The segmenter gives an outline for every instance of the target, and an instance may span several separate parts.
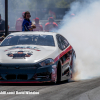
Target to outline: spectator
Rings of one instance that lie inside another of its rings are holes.
[[[0,31],[4,31],[5,29],[5,22],[2,18],[1,20],[1,13],[0,15]]]
[[[69,16],[72,18],[76,17],[75,16],[75,14],[73,13]]]
[[[24,15],[24,19],[22,25],[22,31],[33,31],[34,27],[35,28],[37,27],[33,24],[32,23],[30,20],[30,18],[31,16],[29,11],[26,11]]]
[[[22,17],[17,19],[15,29],[16,27],[16,31],[22,31],[22,23],[23,23],[25,11],[24,13],[23,11],[22,16]]]
[[[35,20],[35,24],[33,24],[37,27],[34,29],[32,30],[34,31],[43,31],[43,28],[41,24],[39,24],[39,18],[37,17],[33,20]]]
[[[9,29],[10,28],[8,24],[8,36],[10,34]]]
[[[52,29],[56,28],[57,30],[58,26],[54,21],[53,17],[49,17],[48,21],[49,20],[50,21],[45,24],[45,29],[44,27],[45,31],[52,31]]]

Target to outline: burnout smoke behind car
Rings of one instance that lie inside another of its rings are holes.
[[[88,3],[87,0],[80,0],[85,2],[80,3],[79,2],[75,2],[71,5],[71,9],[69,13],[70,14],[65,15],[60,27],[60,30],[56,31],[59,33],[63,34],[68,40],[72,45],[76,52],[76,60],[75,75],[74,79],[78,79],[76,80],[83,79],[87,79],[91,78],[98,77],[100,76],[100,55],[99,50],[100,52],[100,45],[99,47],[100,42],[100,38],[99,40],[100,34],[100,1],[98,0],[88,0]],[[0,0],[0,5],[2,17],[4,20],[4,1],[2,0]],[[12,11],[13,13],[12,6],[13,6],[11,0],[9,0],[9,11]],[[31,10],[27,7],[27,2],[24,2],[22,8],[24,9]],[[18,13],[15,14],[17,15],[13,15],[13,17],[17,19]],[[9,17],[9,22],[12,23],[13,23],[11,17]],[[73,17],[69,16],[73,13],[75,13],[75,16]],[[19,7],[15,8],[18,9]],[[17,0],[16,2],[18,3]],[[19,17],[21,16],[20,14]],[[10,16],[10,14],[8,15]]]
[[[71,12],[70,10],[69,15],[64,16],[64,18],[61,25],[60,30],[56,31],[59,33],[65,36],[72,45],[76,52],[76,60],[75,75],[74,79],[76,80],[87,79],[98,77],[100,76],[100,43],[100,1],[96,0],[98,1],[93,2],[88,0],[88,4],[87,2],[80,3],[78,2],[74,2],[71,7]],[[70,15],[71,13],[75,13],[75,16],[71,18]]]

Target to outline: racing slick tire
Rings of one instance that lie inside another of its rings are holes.
[[[56,76],[56,82],[55,83],[59,84],[61,81],[61,62],[59,60],[57,70],[57,76],[56,74],[57,78]]]
[[[73,54],[71,62],[69,69],[69,75],[70,75],[68,80],[66,81],[69,82],[70,82],[73,77],[74,69],[75,65],[75,61],[76,57],[75,54]]]
[[[60,60],[58,63],[56,76],[55,81],[52,83],[56,84],[59,84],[61,81],[61,65]]]

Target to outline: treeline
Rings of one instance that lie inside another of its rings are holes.
[[[37,8],[53,8],[51,7],[60,8],[69,8],[71,3],[76,0],[8,0],[10,8],[17,9],[21,9],[26,7],[27,8],[34,10]]]

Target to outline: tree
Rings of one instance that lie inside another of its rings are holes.
[[[56,4],[57,9],[58,8],[68,8],[70,6],[68,2],[64,0],[62,0],[60,1]]]

